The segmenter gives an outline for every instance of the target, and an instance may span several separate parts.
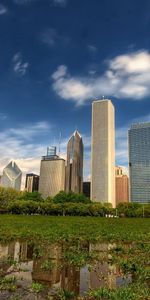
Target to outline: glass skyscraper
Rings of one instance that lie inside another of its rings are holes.
[[[128,133],[129,149],[129,165],[130,185],[130,201],[132,202],[143,203],[143,204],[150,203],[150,122],[146,122],[148,123],[141,123],[133,124],[130,129]]]

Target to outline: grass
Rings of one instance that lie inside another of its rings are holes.
[[[82,241],[82,240],[93,241],[100,241],[104,240],[111,241],[150,241],[150,219],[142,219],[134,218],[126,219],[128,218],[117,219],[113,218],[109,219],[97,217],[75,217],[41,216],[33,216],[11,215],[0,215],[0,241],[6,241],[11,240],[19,238],[22,239],[31,238],[51,241],[70,240],[78,239]]]

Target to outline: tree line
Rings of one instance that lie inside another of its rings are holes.
[[[150,204],[143,205],[138,203],[122,203],[118,204],[117,208],[113,209],[110,203],[97,203],[93,202],[83,194],[76,194],[72,192],[67,193],[63,191],[59,192],[56,196],[52,197],[48,197],[47,199],[43,199],[40,193],[36,192],[31,193],[27,192],[17,191],[11,188],[0,187],[0,213],[25,214],[32,215],[30,214],[52,215],[89,216],[114,217],[150,217]]]

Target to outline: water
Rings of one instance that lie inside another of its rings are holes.
[[[119,286],[126,285],[132,282],[132,275],[128,274],[126,278],[117,265],[113,263],[112,250],[116,248],[116,244],[102,243],[96,244],[88,243],[77,243],[71,244],[67,243],[49,244],[42,244],[34,243],[31,241],[15,241],[4,245],[0,244],[0,278],[6,281],[1,283],[0,299],[22,300],[42,299],[62,299],[55,297],[61,289],[62,290],[73,292],[76,298],[67,298],[70,299],[78,299],[77,296],[84,297],[90,289],[94,289],[102,287],[113,289]],[[8,280],[14,278],[14,290],[10,283],[7,285]]]

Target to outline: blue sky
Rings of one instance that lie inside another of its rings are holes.
[[[110,0],[4,0],[0,0],[0,158],[0,171],[12,158],[16,161],[24,173],[29,172],[39,173],[40,157],[46,153],[46,146],[58,143],[60,130],[62,134],[61,151],[64,158],[66,150],[66,142],[74,130],[78,129],[83,137],[85,148],[84,177],[88,178],[90,174],[90,146],[91,124],[91,103],[93,99],[101,99],[103,95],[114,102],[116,114],[116,163],[126,167],[128,162],[127,151],[127,131],[131,123],[138,121],[150,121],[150,115],[149,109],[150,83],[150,2],[146,0],[142,2],[138,0],[127,1]]]

